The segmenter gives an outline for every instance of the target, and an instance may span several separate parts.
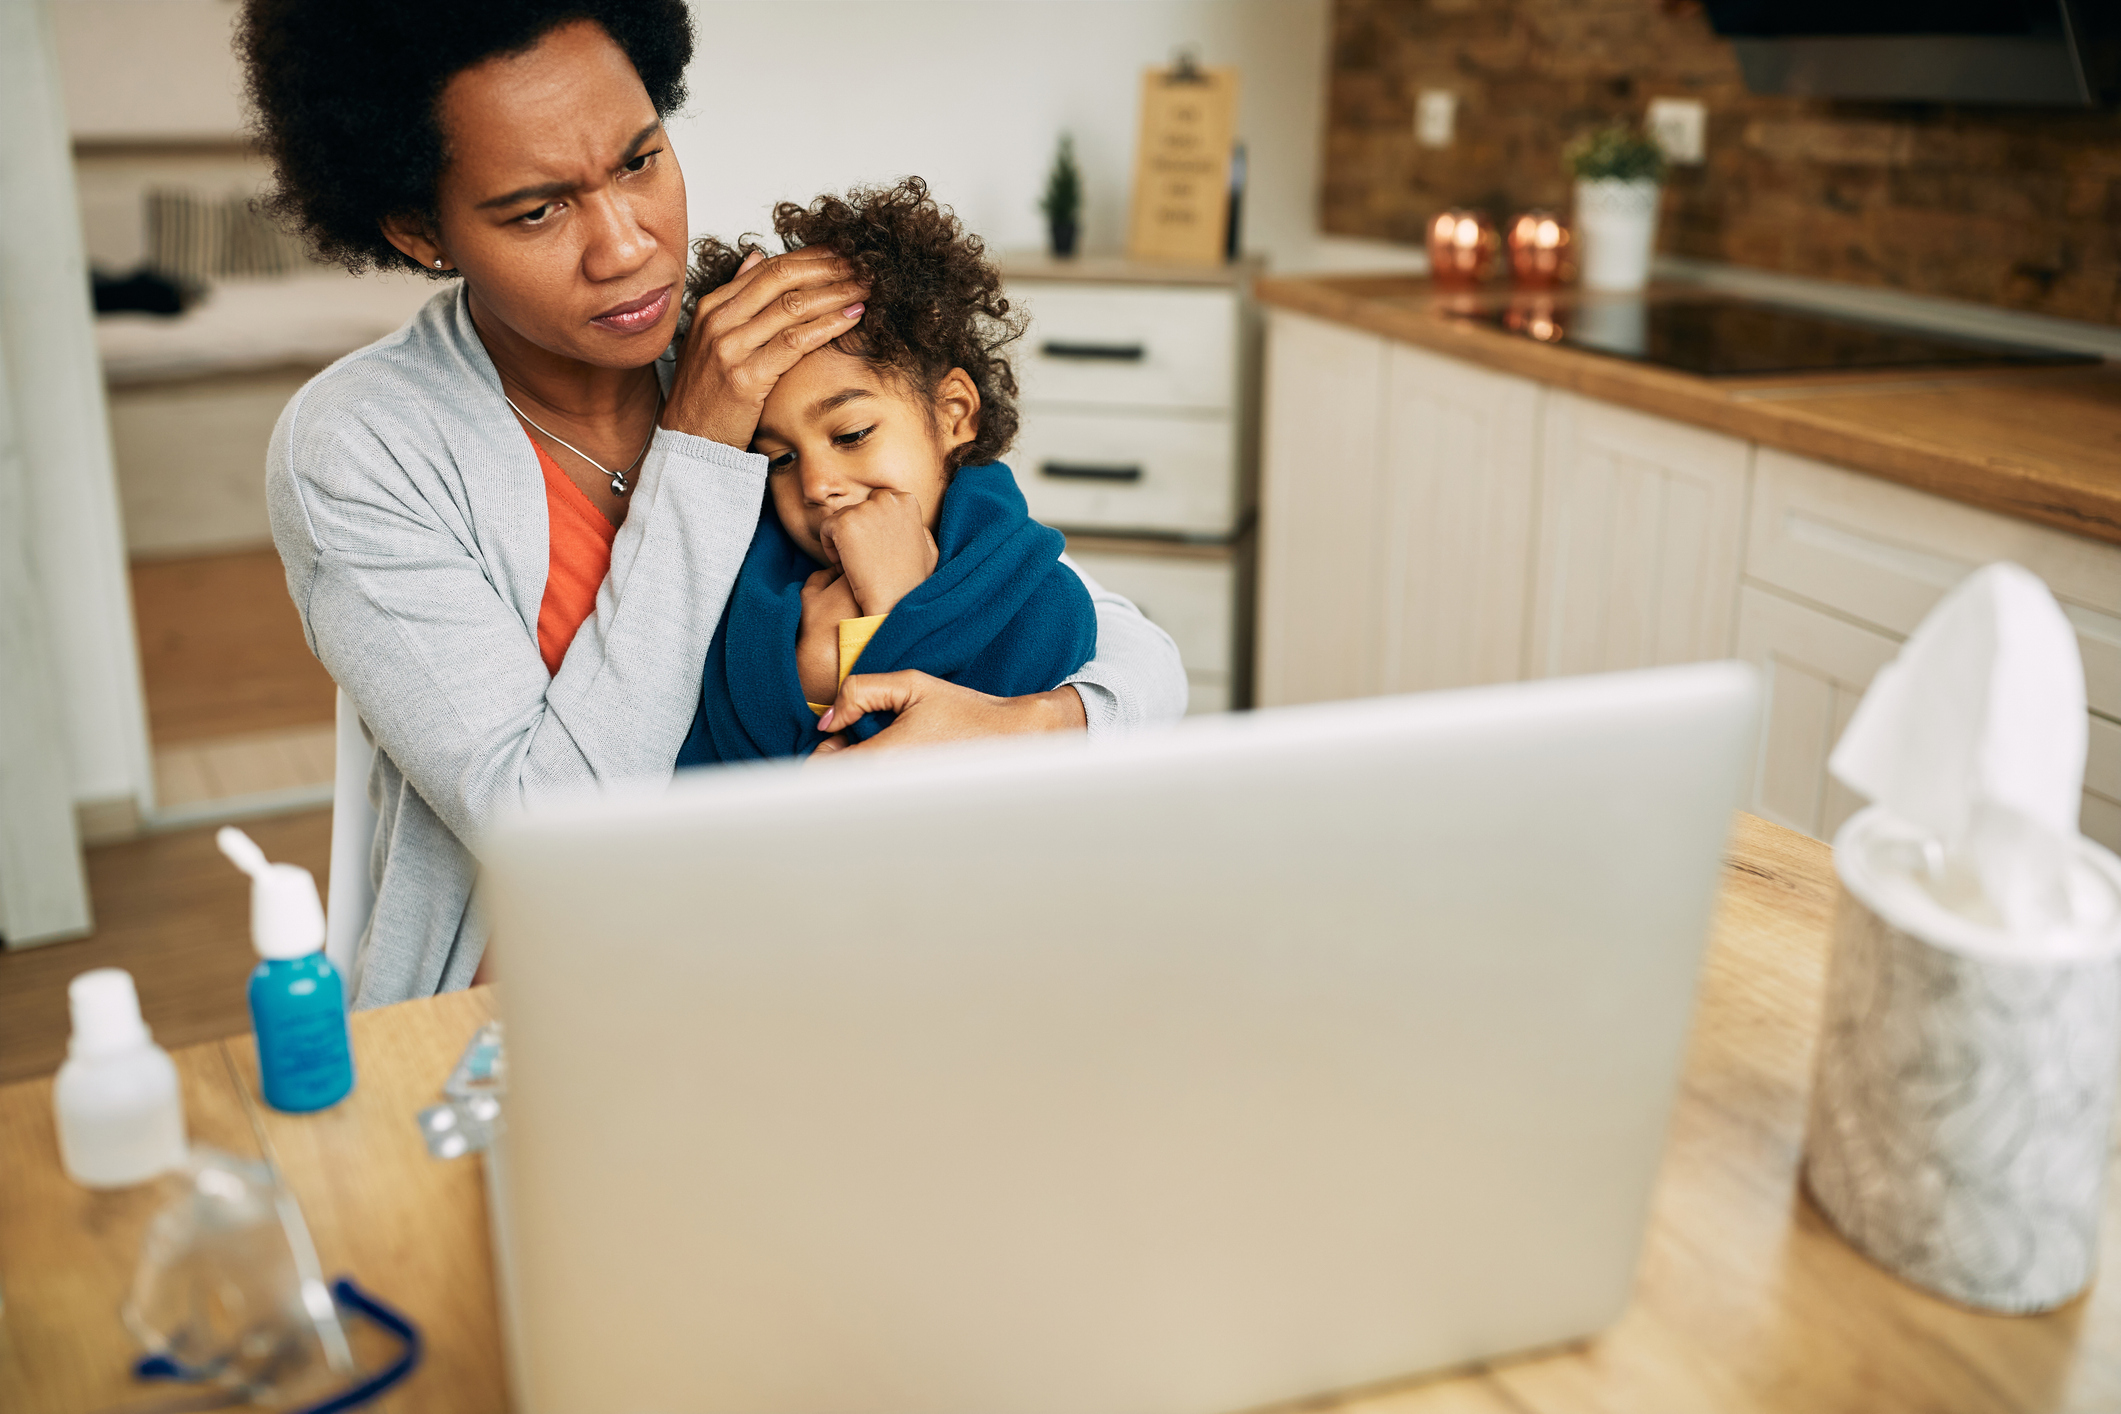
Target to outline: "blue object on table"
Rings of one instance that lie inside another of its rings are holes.
[[[391,1363],[367,1375],[348,1388],[291,1414],[337,1414],[371,1402],[406,1379],[418,1364],[423,1352],[423,1341],[416,1326],[409,1319],[358,1288],[350,1278],[341,1277],[332,1286],[333,1297],[342,1310],[359,1314],[400,1339],[399,1356]],[[215,1371],[191,1368],[165,1355],[151,1355],[138,1360],[134,1368],[135,1378],[203,1382],[218,1378]]]
[[[261,961],[250,976],[248,995],[258,1050],[264,1098],[276,1110],[298,1113],[320,1110],[338,1102],[353,1088],[354,1076],[343,978],[321,950],[298,957]]]

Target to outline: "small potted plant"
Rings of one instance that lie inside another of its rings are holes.
[[[1647,282],[1654,242],[1665,156],[1653,139],[1631,126],[1615,124],[1578,137],[1564,151],[1564,158],[1576,179],[1576,239],[1582,284],[1589,289],[1639,291]]]
[[[1047,180],[1045,193],[1040,204],[1047,221],[1051,253],[1055,258],[1064,259],[1075,256],[1080,226],[1081,202],[1081,179],[1074,157],[1071,136],[1064,134],[1060,139],[1058,151]]]

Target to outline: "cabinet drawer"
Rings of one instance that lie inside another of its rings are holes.
[[[1982,564],[2011,559],[2045,580],[2077,629],[2092,709],[2121,717],[2121,547],[2103,544],[1778,451],[1763,448],[1757,454],[1746,560],[1748,576],[1878,627],[1899,638],[1907,635],[1945,592]]]
[[[1227,418],[1191,418],[1026,408],[1017,444],[1008,456],[1034,518],[1063,528],[1221,535],[1231,532],[1235,524],[1234,426]]]
[[[1222,411],[1234,406],[1237,321],[1236,295],[1229,291],[1087,288],[1057,283],[1019,282],[1009,286],[1009,296],[1032,318],[1015,360],[1023,401]]]
[[[1069,557],[1106,588],[1130,598],[1144,615],[1173,637],[1186,668],[1190,687],[1189,715],[1228,710],[1234,633],[1235,567],[1227,552],[1207,555],[1070,548]]]

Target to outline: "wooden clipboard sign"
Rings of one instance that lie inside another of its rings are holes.
[[[1236,134],[1238,75],[1233,68],[1197,68],[1183,59],[1175,69],[1149,69],[1143,75],[1140,128],[1130,220],[1129,253],[1135,259],[1221,265],[1226,257],[1232,163]]]

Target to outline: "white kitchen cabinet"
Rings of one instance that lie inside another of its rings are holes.
[[[1249,541],[1244,539],[1251,433],[1252,313],[1245,293],[1253,267],[1243,265],[1182,271],[1117,259],[1065,261],[1013,256],[1002,261],[1009,299],[1030,319],[1023,339],[1012,351],[1020,388],[1021,429],[1008,458],[1033,517],[1068,533],[1079,563],[1172,634],[1187,667],[1193,712],[1227,710],[1244,698],[1233,647]]]
[[[1378,519],[1383,530],[1380,689],[1391,693],[1514,681],[1522,675],[1537,482],[1538,420],[1542,391],[1535,383],[1393,343],[1386,366],[1382,496]]]
[[[1335,324],[1279,310],[1269,312],[1261,475],[1255,700],[1263,707],[1373,695],[1383,684],[1379,604],[1384,580],[1378,508],[1381,502],[1388,341]]]
[[[2121,854],[2121,724],[2095,713],[2089,717],[2084,802],[2079,827],[2084,834]]]
[[[1763,676],[1763,714],[1752,800],[1754,813],[1817,838],[1827,839],[1863,802],[1827,774],[1827,759],[1873,676],[1898,652],[1899,640],[1749,584],[1740,591],[1736,654],[1758,666]]]
[[[1033,517],[1058,528],[1103,534],[1179,536],[1197,540],[1230,540],[1241,529],[1245,420],[1245,296],[1235,267],[1223,284],[1200,287],[1160,285],[1138,268],[1131,279],[1059,278],[1051,261],[1033,278],[1005,262],[1008,296],[1030,322],[1013,354],[1020,388],[1021,430],[1009,458]]]
[[[1748,620],[1759,616],[1762,626],[1741,629],[1742,655],[1764,664],[1762,644],[1792,641],[1794,623],[1819,621],[1802,643],[1814,667],[1826,659],[1818,644],[1831,640],[1849,650],[1834,660],[1844,674],[1837,692],[1859,694],[1875,670],[1855,671],[1875,655],[1881,665],[1945,593],[1976,568],[1997,560],[2011,559],[2043,577],[2077,631],[2091,709],[2082,830],[2110,848],[2121,849],[2121,669],[2121,549],[1765,447],[1756,456],[1746,563]],[[1826,839],[1850,809],[1823,807],[1811,824],[1800,807],[1808,774],[1830,795],[1841,788],[1825,783],[1823,752],[1815,769],[1799,764],[1815,712],[1801,688],[1771,680],[1759,812]]]
[[[1731,653],[1747,503],[1748,444],[1729,437],[1552,390],[1545,398],[1540,485],[1540,525],[1534,575],[1527,676],[1537,678],[1711,660]]]
[[[1227,711],[1231,707],[1235,637],[1233,608],[1237,600],[1235,555],[1228,548],[1173,545],[1158,550],[1109,540],[1070,539],[1069,556],[1103,586],[1132,600],[1145,616],[1171,634],[1186,667],[1189,685],[1188,715]]]
[[[2121,719],[2121,549],[1780,451],[1762,448],[1757,457],[1747,557],[1747,576],[1904,638],[1950,588],[1978,567],[1999,560],[2012,560],[2043,578],[2077,629],[2090,707],[2107,717]]]
[[[1753,813],[1826,841],[1865,802],[1830,777],[1826,762],[1874,675],[1898,653],[1903,640],[1752,583],[1741,589],[1737,654],[1762,669],[1764,710],[1752,804]],[[2089,718],[2088,757],[2080,827],[2086,835],[2111,849],[2121,850],[2121,726],[2094,713]]]
[[[1766,698],[1751,808],[1789,827],[1826,839],[1862,802],[1830,778],[1825,763],[1871,679],[1947,589],[1983,563],[2010,558],[2043,577],[2078,631],[2091,709],[2082,826],[2088,836],[2121,851],[2121,549],[1705,430],[1582,398],[1325,321],[1270,310],[1260,534],[1257,700],[1269,705],[1742,656],[1762,668]]]

